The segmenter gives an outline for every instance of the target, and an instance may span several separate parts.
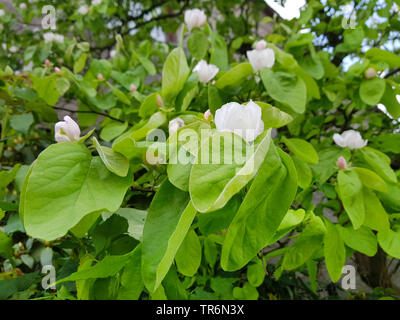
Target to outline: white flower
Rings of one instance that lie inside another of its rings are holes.
[[[13,46],[9,48],[9,51],[12,53],[16,53],[18,51],[18,47],[14,46]]]
[[[262,112],[261,108],[257,104],[250,100],[250,101],[246,106],[235,102],[231,102],[224,105],[215,112],[215,123],[218,131],[226,131],[233,132],[239,135],[247,142],[253,142],[264,130],[264,124],[261,118]]]
[[[89,10],[88,6],[84,5],[83,5],[78,9],[78,13],[82,15],[86,15],[87,14]]]
[[[54,42],[63,43],[64,41],[64,36],[59,34],[55,34],[51,32],[47,32],[43,34],[43,36],[45,43]]]
[[[196,66],[194,67],[193,71],[198,73],[198,77],[200,82],[205,83],[209,82],[211,80],[215,77],[219,70],[218,67],[212,64],[207,64],[207,62],[203,60],[200,60]]]
[[[58,142],[73,142],[79,140],[80,136],[80,129],[78,125],[73,119],[68,116],[64,116],[64,121],[57,122],[55,125],[55,140]]]
[[[109,53],[111,59],[114,59],[116,54],[116,50],[111,50]]]
[[[370,79],[375,78],[377,74],[376,70],[372,67],[370,67],[365,71],[365,75],[364,73],[366,79]]]
[[[260,40],[255,43],[254,44],[255,49],[258,50],[262,50],[266,48],[267,42],[264,40]]]
[[[264,68],[272,68],[274,64],[275,60],[275,55],[273,50],[269,48],[265,48],[266,44],[266,42],[262,40],[255,43],[256,50],[247,51],[247,56],[251,65],[252,65],[254,72],[256,72]]]
[[[2,9],[0,9],[0,17],[5,15],[5,11]]]
[[[25,10],[27,7],[28,6],[24,3],[21,3],[19,6],[19,7],[21,10]]]
[[[170,121],[168,127],[169,131],[169,135],[171,135],[176,132],[176,131],[184,126],[186,126],[185,125],[184,121],[180,118],[179,117]]]
[[[361,135],[358,131],[352,130],[347,130],[340,134],[334,133],[333,138],[334,142],[339,146],[343,148],[348,147],[351,149],[358,149],[366,146],[368,142],[368,140],[363,140]]]
[[[187,26],[190,32],[193,28],[199,27],[202,27],[206,22],[207,18],[204,12],[204,11],[197,9],[194,9],[190,10],[186,10],[184,19]]]
[[[93,0],[92,2],[92,6],[96,6],[101,4],[102,0]]]
[[[23,71],[30,71],[28,72],[32,71],[33,67],[33,63],[31,60],[27,66],[26,64],[23,68]]]

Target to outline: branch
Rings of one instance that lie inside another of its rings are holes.
[[[386,75],[384,77],[385,79],[395,74],[400,71],[400,68],[396,68],[394,69]]]
[[[54,109],[58,110],[65,111],[73,113],[91,113],[103,116],[111,119],[115,121],[117,121],[121,123],[125,123],[126,122],[122,120],[114,117],[110,115],[96,111],[92,110],[72,110],[67,108],[59,107],[54,107]]]

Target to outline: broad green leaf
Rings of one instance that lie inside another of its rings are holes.
[[[124,178],[119,177],[108,171],[99,157],[92,157],[89,150],[82,143],[67,143],[53,144],[40,154],[26,179],[26,186],[22,188],[25,196],[21,197],[20,207],[22,207],[24,225],[28,234],[35,237],[47,240],[52,240],[62,236],[86,215],[99,210],[115,212],[121,204],[126,191],[131,184],[131,174]]]
[[[237,65],[230,70],[226,72],[216,81],[215,86],[215,87],[219,89],[223,89],[226,87],[237,87],[251,75],[254,73],[251,65],[247,62],[244,62]]]
[[[388,230],[384,232],[378,232],[377,238],[379,244],[386,253],[393,257],[397,259],[400,259],[400,232],[396,232],[392,230]]]
[[[202,212],[207,212],[214,211],[223,207],[229,200],[234,195],[238,192],[253,178],[264,159],[269,149],[271,139],[270,135],[271,133],[269,129],[260,139],[263,139],[255,147],[254,151],[246,152],[251,154],[245,155],[246,151],[249,150],[248,146],[240,136],[227,132],[215,132],[211,137],[211,143],[207,139],[201,144],[199,152],[197,156],[198,160],[193,166],[191,171],[189,185],[189,190],[193,204],[197,211]],[[226,148],[222,142],[219,146],[216,142],[222,140],[230,146]],[[247,155],[246,162],[238,161],[238,157],[243,157]],[[207,161],[203,161],[203,155],[206,155]],[[214,159],[220,160],[218,165]],[[233,143],[233,150],[230,148]]]
[[[392,210],[394,212],[400,212],[400,184],[388,183],[387,186],[387,192],[383,193],[379,192],[378,195],[380,199],[381,199],[385,206],[389,208],[388,210]]]
[[[19,277],[11,279],[1,280],[0,283],[0,300],[5,300],[16,293],[26,290],[34,284],[37,279],[39,275],[39,271],[38,271],[31,273],[27,273]]]
[[[129,98],[120,90],[114,86],[113,86],[110,84],[107,85],[111,88],[112,95],[113,93],[118,99],[120,101],[125,104],[129,106],[131,105],[131,102]]]
[[[386,86],[385,91],[380,102],[384,105],[389,113],[393,118],[398,119],[400,116],[400,102],[397,98],[396,92],[393,90],[392,86],[388,83],[386,83]]]
[[[353,167],[352,170],[356,171],[363,185],[374,190],[376,190],[382,192],[386,192],[387,188],[387,185],[385,181],[379,176],[374,172],[368,169],[364,168],[357,167]]]
[[[226,271],[231,271],[239,269],[247,263],[263,248],[269,243],[282,221],[295,196],[297,189],[297,178],[295,168],[289,156],[280,150],[277,152],[275,147],[271,144],[268,153],[230,226],[223,245],[221,260],[221,266]]]
[[[268,245],[271,245],[280,239],[295,228],[298,225],[302,222],[305,216],[305,211],[302,209],[295,210],[289,209],[278,228],[273,237],[269,242]]]
[[[386,180],[393,182],[397,182],[396,175],[390,166],[390,158],[383,153],[377,150],[370,147],[365,147],[359,150],[367,164],[379,175]]]
[[[129,169],[129,161],[121,154],[108,147],[101,146],[95,137],[93,137],[93,141],[94,145],[102,160],[107,169],[118,176],[125,177],[128,175]]]
[[[400,67],[400,57],[396,54],[392,52],[376,48],[371,48],[365,53],[366,57],[370,58],[372,62],[385,62],[389,64],[391,68],[393,68]]]
[[[335,225],[326,219],[325,218],[325,222],[327,231],[324,236],[324,249],[325,263],[332,282],[337,282],[340,278],[342,274],[342,269],[345,263],[346,254],[346,250],[342,239]]]
[[[132,237],[139,241],[142,241],[143,234],[143,230],[147,215],[147,211],[133,208],[121,208],[115,213],[126,219],[128,223],[128,234]]]
[[[111,256],[107,256],[102,260],[93,266],[84,269],[73,273],[67,277],[57,281],[56,284],[68,281],[73,281],[89,279],[107,278],[113,276],[119,272],[131,259],[137,249],[136,249],[131,252],[127,254],[118,256],[118,255]]]
[[[78,300],[89,300],[90,298],[90,289],[94,283],[95,279],[85,279],[76,281],[77,297]],[[80,263],[77,271],[79,272],[80,271],[91,268],[92,264],[95,260],[93,256],[89,254],[85,254],[80,260]]]
[[[72,228],[70,230],[76,237],[81,238],[85,236],[85,235],[96,221],[99,216],[101,215],[101,211],[97,211],[99,212],[93,212],[85,216]]]
[[[262,119],[264,123],[264,129],[271,128],[279,128],[284,126],[291,122],[293,120],[292,116],[269,104],[263,102],[257,101],[254,102],[261,107],[262,111]]]
[[[225,102],[225,97],[223,92],[218,89],[213,85],[210,83],[208,86],[208,105],[211,112],[214,116],[216,110],[220,108]]]
[[[159,92],[155,92],[147,96],[140,106],[139,111],[139,116],[142,118],[147,118],[154,114],[154,113],[158,111],[159,107],[157,104],[157,98],[160,94]]]
[[[194,230],[189,230],[179,249],[176,254],[175,259],[177,268],[180,273],[188,277],[191,277],[195,275],[197,271],[200,266],[202,256],[201,255],[202,250],[199,238]]]
[[[311,184],[312,180],[312,172],[310,168],[307,164],[307,163],[301,160],[295,156],[293,156],[292,159],[296,168],[298,179],[298,185],[303,189],[305,189]]]
[[[250,264],[247,268],[247,278],[251,286],[255,287],[259,287],[264,281],[266,274],[262,264],[261,260],[257,259],[256,263]]]
[[[364,199],[361,181],[356,172],[352,171],[346,171],[340,170],[338,174],[338,189],[340,198],[347,213],[353,225],[354,229],[357,229],[364,223],[365,217]]]
[[[32,113],[25,113],[18,115],[19,114],[12,115],[10,118],[10,126],[17,131],[25,134],[28,133],[29,127],[33,124],[34,120]]]
[[[165,291],[166,297],[170,300],[187,300],[188,296],[184,286],[180,279],[179,278],[176,269],[174,265],[173,264],[164,279],[162,283],[162,285]]]
[[[0,231],[0,256],[7,257],[11,256],[13,252],[12,247],[12,243],[13,245],[12,239],[9,237],[4,233]]]
[[[257,300],[259,296],[259,294],[256,288],[252,287],[249,283],[245,283],[243,287],[242,288],[238,287],[235,287],[233,290],[233,295],[235,299],[242,300]]]
[[[211,39],[211,50],[210,63],[216,65],[219,69],[221,71],[226,71],[228,68],[228,57],[227,46],[225,41],[223,37],[214,32],[210,32]]]
[[[189,191],[189,179],[194,160],[194,156],[187,151],[183,146],[179,145],[176,150],[169,158],[169,162],[167,166],[167,172],[169,181],[175,186],[180,189],[184,191]],[[181,153],[185,153],[185,158],[180,157]],[[181,159],[188,160],[184,162],[179,160]]]
[[[34,77],[36,76],[31,75],[30,78],[32,82],[34,88],[38,94],[38,96],[44,100],[47,104],[53,106],[58,102],[60,95],[57,89],[55,80],[56,76],[54,75],[46,77],[40,78]]]
[[[154,75],[158,72],[157,71],[152,61],[144,56],[138,55],[138,58],[140,62],[142,65],[150,75]]]
[[[295,243],[286,250],[283,259],[282,266],[284,270],[292,270],[297,268],[301,266],[309,260],[312,256],[322,245],[324,236],[326,229],[322,221],[319,217],[312,215],[310,222],[296,240]]]
[[[201,60],[206,54],[208,50],[209,45],[208,40],[205,34],[200,30],[194,30],[188,40],[187,45],[189,51],[192,56],[197,60]]]
[[[282,72],[273,72],[271,69],[265,68],[260,71],[260,75],[263,83],[268,93],[273,99],[282,103],[289,106],[291,109],[297,113],[303,113],[305,109],[307,95],[307,91],[306,86],[303,80],[299,76],[288,73]]]
[[[343,227],[340,225],[336,225],[341,236],[344,242],[347,246],[368,256],[374,256],[377,251],[377,241],[376,237],[372,231],[366,227],[362,227],[356,230],[354,230],[351,226]]]
[[[172,101],[183,87],[188,76],[190,72],[186,59],[185,54],[182,48],[174,48],[168,56],[164,64],[162,75],[162,95],[164,99],[168,102]]]
[[[376,105],[381,99],[385,91],[385,80],[380,78],[372,78],[374,79],[365,80],[361,83],[359,92],[361,100],[367,104],[370,105]]]
[[[87,54],[86,53],[82,53],[79,58],[75,61],[73,68],[73,70],[75,74],[80,72],[84,69],[86,62],[87,58]]]
[[[282,137],[282,140],[291,152],[295,154],[297,157],[306,162],[314,164],[318,163],[319,159],[318,155],[314,148],[310,143],[306,141],[301,139],[293,138],[289,139],[285,137]]]
[[[387,213],[382,205],[380,201],[373,191],[363,187],[363,195],[365,207],[365,217],[364,224],[365,226],[377,231],[386,231],[390,228],[389,217]]]
[[[128,123],[126,122],[122,123],[114,121],[109,123],[101,130],[100,137],[101,139],[108,142],[121,135],[128,127]]]
[[[142,291],[143,291],[144,287],[141,274],[141,258],[142,254],[141,249],[141,245],[138,245],[133,252],[128,262],[123,269],[120,280],[120,286],[117,299],[122,300],[138,300]]]
[[[176,188],[166,179],[160,189],[154,197],[149,209],[143,232],[142,251],[142,275],[145,286],[151,292],[156,291],[169,269],[181,244],[184,239],[195,216],[196,212],[190,200],[188,193]]]

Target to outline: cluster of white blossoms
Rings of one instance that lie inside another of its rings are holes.
[[[64,36],[59,34],[56,34],[52,32],[47,32],[43,34],[43,36],[45,43],[55,42],[62,43],[64,42]]]
[[[218,67],[212,64],[208,64],[205,60],[200,60],[196,66],[194,67],[193,71],[198,73],[198,78],[200,83],[206,83],[210,81],[216,76],[219,71]]]

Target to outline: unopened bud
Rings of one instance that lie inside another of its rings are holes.
[[[338,168],[343,170],[347,168],[347,163],[344,157],[340,156],[342,157],[339,157],[337,161],[337,166],[340,167]]]
[[[50,62],[47,58],[45,61],[45,66],[48,67],[50,66]]]
[[[207,121],[208,119],[211,115],[212,115],[210,109],[209,109],[204,113],[204,117]]]
[[[375,78],[377,74],[376,70],[372,67],[368,68],[365,72],[365,77],[366,79],[370,79]]]
[[[159,107],[162,107],[164,104],[162,97],[158,94],[156,98],[156,102]]]
[[[58,74],[62,71],[57,67],[54,68],[55,73],[59,73]]]
[[[133,93],[137,90],[137,88],[135,84],[131,84],[130,87],[130,92]]]
[[[104,81],[104,78],[102,74],[100,72],[97,77],[99,81]]]

